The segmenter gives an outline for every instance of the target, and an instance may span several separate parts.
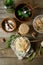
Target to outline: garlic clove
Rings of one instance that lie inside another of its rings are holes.
[[[43,40],[41,43],[41,47],[43,47]]]

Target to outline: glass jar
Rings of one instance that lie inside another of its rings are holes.
[[[5,0],[4,6],[5,4],[4,8],[7,9],[8,12],[13,12],[14,8],[15,8],[14,3],[14,1],[12,0]]]

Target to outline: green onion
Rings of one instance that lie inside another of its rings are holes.
[[[10,37],[6,42],[5,48],[9,48],[12,41],[13,40],[17,38],[18,37],[20,36],[18,35],[11,35]]]
[[[28,60],[31,61],[35,58],[36,54],[36,52],[33,52],[31,56],[29,56]]]

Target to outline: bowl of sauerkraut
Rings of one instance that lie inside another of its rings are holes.
[[[39,33],[43,33],[43,15],[38,15],[38,17],[37,15],[33,21],[33,26],[36,32],[37,31]]]
[[[18,58],[19,59],[23,59],[26,55],[29,50],[30,50],[31,46],[30,42],[27,37],[20,37],[16,38],[16,39],[12,41],[11,46],[12,49],[16,54]]]

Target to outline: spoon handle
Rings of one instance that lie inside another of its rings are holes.
[[[43,39],[38,39],[30,41],[31,43],[34,42],[39,42],[43,41]]]

